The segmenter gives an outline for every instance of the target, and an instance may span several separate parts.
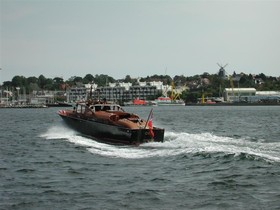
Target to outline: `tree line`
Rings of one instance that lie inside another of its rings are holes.
[[[217,74],[204,73],[200,75],[196,75],[187,77],[182,75],[177,75],[173,78],[167,75],[158,75],[148,76],[140,79],[140,82],[162,81],[164,85],[171,85],[172,83],[176,86],[185,86],[188,88],[181,94],[181,98],[187,101],[192,101],[201,96],[203,92],[206,97],[217,97],[221,95],[221,89],[228,88],[255,88],[259,91],[280,91],[280,79],[276,77],[268,76],[262,73],[257,75],[247,74],[242,73],[237,75],[235,72],[226,78],[224,78]],[[7,81],[3,82],[1,89],[7,90],[8,89],[13,91],[16,87],[20,87],[21,94],[24,90],[27,95],[34,91],[47,90],[57,91],[60,90],[66,90],[71,87],[83,84],[95,83],[99,86],[105,86],[109,83],[124,82],[129,82],[136,86],[138,80],[128,75],[123,79],[119,79],[117,80],[110,76],[102,74],[93,76],[92,74],[87,74],[83,77],[75,76],[70,77],[67,81],[60,77],[46,78],[44,75],[28,77],[20,76],[14,76],[11,81]]]

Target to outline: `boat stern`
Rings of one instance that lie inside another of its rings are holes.
[[[136,129],[131,131],[131,141],[136,143],[140,143],[155,142],[163,142],[164,140],[164,129],[156,128],[151,129],[153,130],[147,129]]]

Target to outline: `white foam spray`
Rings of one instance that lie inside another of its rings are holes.
[[[280,143],[253,142],[245,138],[241,138],[237,139],[228,137],[216,136],[212,134],[208,133],[195,134],[183,133],[165,132],[165,142],[163,143],[154,142],[140,145],[139,147],[110,145],[98,142],[92,139],[80,136],[72,130],[62,126],[56,126],[48,129],[46,133],[42,134],[40,137],[47,139],[62,139],[84,147],[91,153],[103,156],[114,158],[137,159],[144,158],[173,156],[182,154],[207,153],[220,153],[231,154],[237,156],[241,154],[247,154],[269,161],[276,162],[280,162]]]

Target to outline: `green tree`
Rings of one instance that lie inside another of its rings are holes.
[[[110,83],[114,83],[115,81],[115,79],[107,75],[102,74],[100,75],[95,75],[95,83],[99,86],[104,86],[108,84],[110,81]]]
[[[191,92],[183,91],[182,94],[181,98],[187,103],[197,103],[197,99],[202,95],[197,92]]]
[[[31,91],[38,90],[39,90],[38,82],[38,78],[33,76],[31,77],[29,77],[26,79],[27,83],[25,87],[26,89],[26,94],[29,94],[33,92]]]
[[[83,79],[83,83],[86,84],[95,82],[94,81],[94,76],[91,74],[87,74]]]
[[[54,83],[53,79],[49,78],[47,78],[46,81],[46,83],[44,87],[46,90],[55,90]]]
[[[31,77],[29,77],[27,78],[27,82],[28,84],[33,83],[38,83],[38,78],[33,76]]]
[[[46,80],[45,76],[41,75],[38,77],[38,85],[42,90],[46,88],[45,87],[47,83],[47,78]]]
[[[132,83],[133,82],[131,76],[130,75],[126,75],[125,80],[124,78],[124,82],[128,83],[128,82]]]
[[[74,82],[77,83],[83,83],[83,78],[78,76],[74,78]]]
[[[3,89],[11,89],[12,87],[13,86],[11,81],[4,81],[3,84]]]
[[[258,75],[257,74],[256,78],[260,78],[264,81],[266,81],[267,78],[265,74],[262,73]]]
[[[184,86],[187,82],[187,78],[184,76],[183,75],[179,76],[176,75],[173,79],[175,87],[176,86]]]
[[[23,76],[14,76],[12,79],[12,86],[17,87],[22,87],[26,85],[27,83],[27,81],[25,77]]]
[[[30,83],[29,82],[28,93],[32,93],[32,91],[39,91],[40,89],[38,85],[38,83]]]
[[[57,90],[59,90],[60,89],[62,84],[64,84],[64,82],[63,78],[59,77],[55,77],[53,80],[53,85],[52,89]]]

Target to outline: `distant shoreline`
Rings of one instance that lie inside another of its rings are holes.
[[[206,104],[192,103],[187,103],[186,106],[280,106],[280,103],[222,103],[208,104],[204,103]]]

